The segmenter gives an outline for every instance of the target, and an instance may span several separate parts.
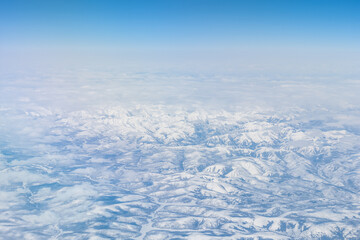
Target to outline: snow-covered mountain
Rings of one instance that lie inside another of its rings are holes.
[[[332,107],[326,106],[319,101],[311,105],[299,104],[309,96],[299,91],[299,98],[277,108],[257,105],[232,110],[218,105],[213,108],[173,103],[172,94],[184,91],[184,96],[177,95],[173,97],[187,99],[188,79],[163,86],[169,90],[171,84],[181,89],[154,97],[154,104],[142,102],[136,105],[119,104],[125,97],[116,100],[109,86],[110,99],[98,98],[98,104],[91,107],[64,107],[45,101],[60,97],[68,102],[73,93],[78,102],[96,101],[90,96],[103,96],[105,84],[99,83],[103,88],[98,91],[92,89],[81,95],[81,89],[89,89],[84,85],[60,86],[59,95],[53,94],[57,87],[50,80],[45,88],[39,81],[30,81],[30,90],[25,86],[12,88],[10,83],[2,83],[4,96],[0,106],[0,174],[0,239],[266,239],[360,239],[360,109],[352,103],[342,104],[345,97],[337,99],[341,104]],[[225,94],[220,92],[217,97],[223,96],[227,103],[235,105],[247,104],[256,93],[231,88],[236,83],[230,83]],[[273,93],[265,93],[270,89],[278,89],[286,83],[282,81],[263,87],[264,99],[268,101]],[[300,84],[286,84],[281,96],[274,96],[276,104]],[[143,90],[141,86],[122,88],[115,84],[122,97],[128,90],[135,99],[136,89]],[[312,86],[316,89],[329,87],[326,83],[309,83],[304,88]],[[236,94],[250,94],[242,103]],[[162,80],[158,80],[153,87],[160,90]],[[218,84],[207,89],[215,94]],[[150,96],[139,93],[144,100]],[[190,99],[206,97],[207,93]],[[228,101],[231,92],[234,102]],[[24,96],[13,96],[22,91]],[[199,84],[191,83],[194,88]]]

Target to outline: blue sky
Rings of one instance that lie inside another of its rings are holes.
[[[287,47],[317,47],[358,48],[360,40],[360,1],[335,1],[331,0],[303,1],[287,1],[283,0],[265,1],[254,0],[250,1],[177,0],[165,1],[80,1],[37,1],[2,0],[0,10],[0,20],[1,44],[19,47],[46,46],[55,47],[101,47],[128,48],[146,48],[150,49],[167,48],[193,48],[202,47],[206,48]]]
[[[346,54],[360,51],[360,1],[322,0],[310,1],[272,0],[225,1],[215,0],[187,0],[149,1],[81,0],[73,1],[55,0],[51,1],[41,0],[1,0],[0,5],[0,51],[5,55],[11,53],[33,55],[34,53],[54,51],[110,52],[123,51],[138,53],[149,51],[165,54],[171,52],[192,52],[201,51],[206,53],[214,51],[221,55],[236,52],[272,52],[267,55],[275,55],[279,52],[311,52],[315,50],[336,55],[341,51],[341,58],[347,58]]]

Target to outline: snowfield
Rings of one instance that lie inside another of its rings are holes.
[[[99,103],[90,107],[75,106],[47,103],[45,99],[60,99],[70,102],[72,95],[79,102],[94,101],[93,95],[103,96],[106,83],[97,82],[102,88],[89,90],[85,85],[63,83],[55,95],[56,86],[28,79],[28,86],[21,82],[1,83],[3,95],[0,106],[0,239],[360,239],[360,109],[355,102],[332,107],[323,104],[301,105],[299,99],[308,99],[308,92],[299,92],[299,96],[285,107],[279,108],[247,105],[246,109],[209,108],[166,103],[171,96],[187,99],[188,94],[195,99],[202,97],[183,90],[198,86],[189,80],[163,84],[162,79],[154,83],[153,89],[164,89],[161,97],[155,96],[154,101],[132,105],[120,104],[124,98],[114,100],[112,104],[108,104],[117,90],[122,97],[127,93],[136,98],[136,89],[146,90],[151,85],[136,85],[120,90],[119,85],[108,86],[109,99],[97,98]],[[249,94],[248,89],[238,90],[247,83],[239,83],[239,89],[227,88],[233,91],[234,105],[248,103],[237,98],[238,94]],[[266,93],[270,88],[275,89],[286,83],[279,81],[263,88],[264,98],[267,102],[273,93]],[[299,86],[296,81],[286,85],[284,92],[276,102]],[[337,92],[325,83],[310,83],[306,87],[318,85],[324,89],[324,94]],[[359,83],[349,82],[347,88],[359,89]],[[154,92],[139,93],[139,97],[148,100],[148,94],[158,94]],[[208,94],[215,93],[217,88],[210,84]],[[180,88],[166,93],[172,84]],[[220,89],[217,97],[228,94]],[[336,101],[348,100],[340,96]]]

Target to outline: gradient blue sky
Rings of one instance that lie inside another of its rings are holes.
[[[0,50],[4,52],[19,52],[32,50],[39,51],[59,50],[106,51],[176,51],[208,51],[229,52],[241,50],[272,51],[312,50],[335,51],[360,51],[360,0],[304,0],[300,1],[284,0],[248,0],[244,1],[218,0],[170,0],[166,1],[94,0],[1,0],[0,5]]]
[[[49,1],[29,0],[2,0],[0,4],[0,20],[1,44],[7,46],[47,46],[56,47],[60,46],[75,47],[79,46],[98,47],[107,46],[121,48],[137,47],[146,48],[219,47],[240,48],[248,46],[263,47],[291,47],[304,46],[313,47],[324,46],[344,48],[358,47],[360,40],[360,1],[342,0],[335,1],[331,0],[294,1],[290,0],[262,0],[234,1],[192,0],[145,1],[81,0],[72,1],[56,0]]]

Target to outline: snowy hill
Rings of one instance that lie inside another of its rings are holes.
[[[360,109],[355,107],[334,108],[314,107],[291,107],[276,109],[256,107],[252,110],[233,111],[222,109],[190,108],[167,104],[140,104],[136,106],[111,105],[105,104],[83,109],[63,109],[36,102],[21,101],[23,105],[12,105],[10,101],[1,105],[0,178],[0,239],[241,239],[360,239]]]
[[[298,120],[303,113],[294,112],[282,113],[282,117],[275,117],[269,113],[190,112],[162,109],[158,106],[140,106],[134,109],[112,108],[93,111],[82,111],[66,113],[53,113],[49,110],[27,112],[26,126],[21,131],[28,144],[28,148],[16,149],[16,142],[2,143],[2,169],[1,182],[2,188],[1,213],[3,237],[10,238],[21,236],[45,239],[55,235],[65,239],[77,236],[87,237],[142,238],[148,239],[177,238],[225,238],[236,239],[245,238],[304,239],[321,237],[355,239],[359,236],[360,219],[359,196],[360,184],[359,135],[348,130],[334,119],[328,121],[316,122]],[[2,110],[3,114],[10,110]]]

